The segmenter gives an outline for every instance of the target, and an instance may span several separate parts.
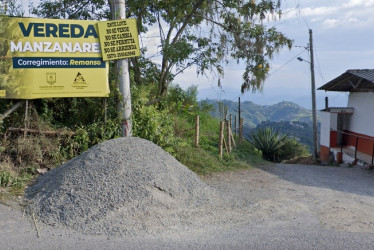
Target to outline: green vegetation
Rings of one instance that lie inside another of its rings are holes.
[[[262,152],[262,155],[264,159],[272,161],[277,161],[279,157],[279,153],[280,149],[284,144],[286,137],[285,135],[281,135],[280,136],[279,131],[275,131],[272,129],[268,127],[260,129],[251,132],[248,137],[250,142],[258,149]]]
[[[170,0],[166,1],[144,0],[126,0],[126,18],[136,18],[140,36],[147,33],[151,26],[159,34],[157,43],[161,64],[156,66],[159,72],[154,79],[157,84],[157,99],[166,96],[175,76],[192,66],[196,67],[197,73],[203,75],[213,72],[221,78],[224,74],[224,67],[230,58],[244,64],[242,91],[254,91],[261,90],[269,70],[270,61],[275,53],[279,52],[284,47],[292,48],[292,41],[274,27],[267,27],[264,21],[269,18],[276,20],[280,18],[282,14],[280,0],[263,0],[258,2],[250,0],[241,1],[233,0],[218,1],[196,0]],[[94,0],[90,1],[70,0],[61,0],[51,1],[43,0],[33,9],[33,14],[45,18],[75,19],[86,20],[102,20],[115,18],[114,0]],[[144,85],[144,58],[131,58],[131,66],[135,72],[133,82],[137,85]]]
[[[279,162],[301,156],[307,155],[307,148],[296,141],[295,139],[279,132],[270,127],[263,127],[252,131],[248,136],[249,140],[255,147],[261,151],[264,159],[275,162]]]
[[[107,112],[107,122],[103,121],[103,99],[95,98],[90,99],[86,98],[47,99],[30,101],[30,114],[27,127],[36,131],[53,131],[57,133],[50,135],[45,135],[37,133],[24,135],[24,133],[8,131],[9,127],[24,128],[24,106],[13,113],[0,124],[0,196],[15,195],[21,195],[25,186],[41,172],[55,167],[80,154],[96,144],[108,139],[115,138],[120,135],[119,121],[114,105],[114,99],[118,98],[115,90],[107,100],[108,105]],[[157,144],[173,155],[181,162],[195,172],[201,175],[206,175],[214,172],[231,170],[251,167],[265,163],[262,159],[260,154],[252,145],[245,141],[229,155],[225,153],[223,159],[219,158],[218,152],[219,132],[219,120],[211,116],[212,105],[197,101],[197,87],[191,87],[185,91],[178,86],[170,86],[168,97],[157,105],[146,105],[148,98],[154,91],[154,86],[133,87],[133,135],[150,140]],[[198,114],[200,118],[200,143],[197,148],[194,144],[194,135],[195,119]],[[13,103],[9,100],[0,100],[8,105],[0,106],[0,114]],[[79,106],[84,107],[84,115],[82,111]],[[71,107],[66,109],[65,105]],[[74,131],[74,135],[69,134]]]
[[[219,78],[224,72],[224,65],[229,57],[245,63],[242,90],[255,91],[261,89],[269,70],[269,61],[275,53],[284,47],[291,47],[292,41],[272,27],[268,29],[262,21],[272,15],[274,19],[281,15],[280,1],[242,1],[230,0],[221,2],[196,0],[145,1],[126,0],[127,17],[136,18],[140,35],[146,33],[151,25],[159,29],[158,55],[161,59],[160,66],[145,57],[146,48],[142,49],[140,57],[130,59],[130,74],[133,114],[133,135],[150,140],[162,147],[198,174],[208,174],[212,172],[244,168],[263,163],[260,155],[253,146],[246,142],[241,145],[230,155],[225,154],[222,160],[218,156],[218,120],[211,117],[212,106],[205,102],[198,103],[196,86],[185,90],[173,85],[174,76],[195,65],[198,74],[215,73]],[[27,183],[35,178],[39,172],[55,167],[83,152],[94,145],[102,141],[118,137],[120,133],[120,120],[117,107],[122,98],[119,93],[113,61],[111,62],[109,79],[111,92],[109,98],[55,98],[30,101],[28,120],[25,122],[25,109],[21,107],[0,123],[0,171],[1,175],[0,196],[11,193],[20,194]],[[113,19],[113,1],[96,0],[92,1],[58,0],[56,1],[41,1],[33,11],[38,17],[91,20]],[[193,128],[196,115],[200,116],[201,143],[197,149],[193,144]],[[52,131],[57,132],[47,136],[42,133],[22,133],[9,131],[9,127],[33,129],[35,131]],[[0,99],[0,115],[15,104],[15,100]],[[18,11],[20,6],[3,6],[2,12],[6,14],[23,15]]]
[[[244,134],[246,135],[254,129],[270,127],[282,133],[292,137],[302,144],[307,146],[311,150],[313,142],[312,133],[311,111],[301,107],[294,103],[290,102],[282,102],[277,104],[262,106],[249,101],[241,102],[241,116],[244,120]],[[221,105],[227,106],[228,113],[237,114],[238,103],[236,102],[224,100],[220,103],[208,99],[207,102],[217,107],[216,111],[212,111],[212,115],[215,117],[220,117],[220,113],[218,112],[218,108]]]
[[[208,113],[211,108],[212,107],[205,103],[200,103],[200,112],[198,114],[200,117],[200,135],[201,135],[199,147],[194,147],[194,131],[187,128],[194,128],[194,121],[195,115],[188,117],[188,115],[183,118],[179,117],[176,123],[178,127],[176,134],[179,135],[174,150],[174,154],[177,159],[193,171],[199,174],[204,175],[211,173],[251,167],[265,163],[261,158],[261,156],[254,147],[254,146],[246,141],[236,147],[230,155],[225,152],[223,159],[219,159],[219,152],[218,148],[219,136],[219,119],[213,117]]]
[[[309,152],[311,152],[311,150],[313,143],[313,137],[312,139],[313,131],[312,124],[310,123],[301,122],[289,121],[281,121],[275,122],[267,121],[259,124],[256,128],[257,129],[259,128],[270,127],[278,131],[283,134],[287,134],[288,136],[292,137],[300,143],[306,146],[307,147]]]

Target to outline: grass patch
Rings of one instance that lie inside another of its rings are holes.
[[[0,170],[0,202],[5,204],[6,202],[7,201],[12,200],[16,197],[23,196],[24,192],[24,190],[29,182],[33,179],[33,176],[29,174],[19,174],[3,170]],[[0,168],[1,169],[1,165]]]
[[[267,163],[262,158],[260,153],[249,143],[245,141],[235,149],[234,148],[231,154],[224,153],[223,158],[220,160],[218,153],[218,146],[213,149],[214,141],[209,140],[205,140],[205,143],[197,148],[193,146],[192,143],[180,145],[174,148],[176,159],[193,171],[199,175],[208,175],[217,172],[232,171],[240,169],[246,169]]]
[[[237,147],[232,149],[231,155],[224,152],[222,159],[220,159],[218,146],[219,140],[219,135],[220,121],[207,113],[200,113],[200,138],[199,147],[194,147],[194,130],[190,129],[194,127],[194,116],[180,116],[175,118],[175,135],[179,136],[173,147],[173,154],[176,158],[179,161],[191,170],[199,175],[208,175],[217,172],[232,171],[249,168],[264,164],[267,162],[261,158],[261,153],[251,144],[245,140],[238,146],[238,140],[236,140]],[[183,133],[179,131],[187,131]]]

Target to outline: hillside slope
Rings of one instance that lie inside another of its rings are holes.
[[[250,101],[246,101],[241,103],[241,116],[244,120],[244,126],[249,128],[253,128],[265,121],[270,121],[274,122],[283,121],[290,121],[310,123],[311,121],[311,111],[302,107],[301,107],[294,103],[285,101],[272,105],[266,105],[264,106],[256,104]],[[228,114],[237,115],[238,113],[238,102],[235,102],[227,100],[223,100],[222,102],[224,106],[228,108]],[[218,101],[212,100],[205,100],[210,104],[214,105],[216,109],[213,113],[213,116],[218,117],[220,116],[219,107],[220,105]]]

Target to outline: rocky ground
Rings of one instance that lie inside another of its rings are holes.
[[[0,205],[0,240],[2,249],[130,249],[170,249],[181,248],[186,249],[197,248],[210,249],[214,248],[247,249],[369,249],[374,247],[374,172],[358,167],[341,167],[289,164],[268,165],[253,169],[222,173],[205,176],[202,180],[181,165],[174,168],[175,162],[166,155],[156,154],[162,159],[167,158],[168,166],[161,166],[151,171],[138,167],[132,170],[119,164],[115,175],[105,174],[113,182],[119,182],[121,178],[126,180],[122,187],[114,192],[115,196],[108,195],[109,189],[102,190],[101,185],[108,185],[81,179],[78,172],[85,168],[94,169],[94,161],[104,160],[97,151],[92,151],[84,157],[69,163],[67,170],[58,170],[43,179],[29,189],[28,202],[25,209],[16,208]],[[48,192],[43,189],[51,175],[64,181],[49,184]],[[88,195],[78,187],[91,188],[92,193]],[[77,171],[74,166],[75,161],[80,166],[86,166]],[[144,141],[149,150],[155,147]],[[112,155],[110,159],[115,166],[116,158]],[[105,145],[98,148],[105,151],[109,146]],[[86,217],[81,215],[83,205]],[[153,166],[160,164],[154,159]],[[87,169],[81,172],[88,176]],[[95,181],[95,174],[90,175]],[[166,178],[163,171],[169,174]],[[116,197],[122,193],[124,197]],[[77,204],[78,209],[72,205]]]

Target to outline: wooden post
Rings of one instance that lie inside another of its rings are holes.
[[[241,139],[242,141],[241,134],[242,125],[241,122],[242,124],[241,111],[241,101],[239,96],[238,101],[238,120],[239,126],[238,131],[239,129],[238,133],[239,131],[239,144],[241,144]]]
[[[231,130],[231,114],[229,114],[229,118],[227,124],[227,144],[228,148],[227,149],[230,154],[232,150],[231,143],[231,137],[230,139],[231,132],[230,134]]]
[[[239,124],[239,144],[241,144],[243,139],[243,118],[241,118]]]
[[[57,135],[66,135],[70,137],[75,135],[75,133],[73,132],[54,131],[43,131],[31,129],[17,128],[9,127],[8,130],[10,132],[19,132],[35,134],[48,135],[54,136]]]
[[[237,118],[235,114],[234,119],[234,132],[236,138],[237,136]]]
[[[29,104],[29,100],[26,100],[25,111],[24,126],[25,131],[24,132],[24,136],[25,138],[27,133],[26,131],[28,127],[28,114]]]
[[[105,96],[104,101],[104,122],[106,125],[107,121],[107,99]]]
[[[224,131],[224,121],[221,121],[220,124],[220,128],[219,143],[219,155],[222,160],[223,152],[223,147]]]
[[[195,126],[195,147],[198,147],[199,145],[199,117],[197,114],[195,122],[196,123]]]
[[[225,137],[223,135],[223,140],[226,153],[229,154],[229,153],[226,141]]]
[[[238,115],[239,129],[239,135],[240,133],[240,128],[241,114],[241,101],[239,96],[238,101]]]
[[[236,148],[236,144],[235,139],[233,136],[231,129],[230,132],[230,138],[232,141],[232,145],[233,143],[234,148]]]
[[[7,110],[4,114],[0,115],[0,122],[10,115],[10,114],[16,110],[25,103],[23,102],[25,101],[21,101],[17,103],[14,106]]]

